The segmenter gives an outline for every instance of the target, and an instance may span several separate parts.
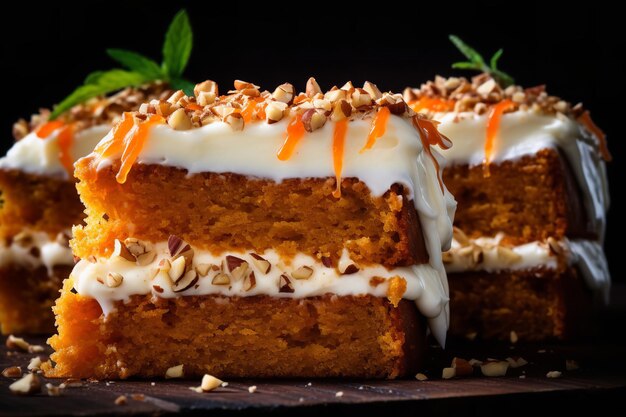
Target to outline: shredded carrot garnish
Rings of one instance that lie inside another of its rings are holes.
[[[263,102],[260,107],[257,111],[257,119],[262,120],[266,119],[266,115],[265,110],[267,106],[268,103],[267,102]]]
[[[64,126],[66,124],[58,119],[53,121],[49,121],[38,127],[35,131],[36,134],[39,138],[44,139],[46,138],[56,130]]]
[[[288,160],[292,155],[294,151],[297,144],[304,135],[305,131],[304,125],[301,119],[301,115],[299,113],[295,118],[291,120],[287,128],[286,138],[283,144],[277,153],[278,160],[284,161]]]
[[[415,112],[419,112],[424,109],[431,111],[441,112],[452,111],[455,105],[455,100],[446,100],[438,98],[423,97],[419,99],[411,102],[410,101],[409,105]]]
[[[485,155],[483,163],[483,173],[486,178],[490,176],[489,166],[493,157],[495,141],[500,129],[501,118],[504,112],[515,108],[515,103],[508,99],[501,101],[492,107],[488,115],[485,145],[484,149]]]
[[[75,128],[73,124],[68,124],[60,131],[58,136],[59,158],[60,161],[70,176],[73,177],[73,173],[74,171],[73,167],[74,159],[71,152],[74,140],[74,130]]]
[[[587,109],[577,119],[580,123],[584,125],[587,130],[598,138],[600,151],[604,160],[607,161],[612,161],[612,156],[609,151],[605,133],[599,128],[591,118],[590,113]]]
[[[362,153],[371,148],[379,137],[383,136],[386,130],[386,126],[390,115],[390,111],[388,107],[382,107],[376,114],[373,119],[371,129],[369,133],[367,141],[363,148],[359,151]]]
[[[103,158],[108,158],[122,152],[124,148],[124,143],[126,137],[134,125],[134,118],[131,112],[124,112],[122,118],[113,129],[112,137],[105,142],[98,145],[94,151],[99,154]]]
[[[118,183],[122,184],[126,182],[127,176],[132,166],[138,157],[152,128],[158,124],[164,123],[165,119],[161,116],[157,115],[152,115],[149,119],[139,125],[126,142],[126,146],[122,155],[120,168],[116,176],[116,179]]]
[[[203,110],[203,107],[195,103],[189,103],[184,107],[187,109],[195,111],[199,111]]]
[[[333,143],[332,147],[334,168],[336,179],[336,190],[332,193],[335,198],[341,198],[341,178],[343,165],[343,161],[345,141],[348,123],[348,119],[339,120],[335,125],[333,135]]]
[[[252,99],[248,101],[241,111],[241,114],[244,120],[244,123],[248,123],[252,120],[258,103],[263,100],[264,102],[264,100],[260,97],[256,99]]]
[[[432,152],[431,146],[438,146],[443,149],[447,149],[452,146],[452,142],[444,135],[439,132],[434,121],[422,118],[416,115],[412,119],[414,127],[416,128],[419,134],[423,149],[431,159],[436,169],[438,180],[442,193],[444,190],[444,186],[441,174],[440,164]]]

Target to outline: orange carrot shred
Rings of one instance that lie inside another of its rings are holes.
[[[73,169],[74,159],[71,152],[74,140],[74,130],[75,128],[73,124],[68,124],[60,131],[58,136],[59,158],[60,161],[70,176],[73,177],[74,167]]]
[[[97,146],[94,152],[98,153],[103,158],[108,158],[117,154],[123,151],[125,139],[128,134],[134,126],[134,118],[131,112],[123,112],[122,118],[114,128],[111,138],[105,142]]]
[[[121,184],[125,183],[129,172],[144,146],[151,129],[157,124],[165,123],[165,119],[161,116],[157,115],[152,115],[149,119],[138,125],[137,129],[133,133],[126,142],[126,146],[122,155],[120,168],[116,176],[117,182]]]
[[[441,112],[452,111],[455,105],[455,100],[448,100],[437,98],[424,97],[410,102],[409,105],[416,113],[424,109],[431,111]]]
[[[255,100],[249,100],[246,104],[241,111],[241,114],[244,120],[244,123],[248,123],[252,120],[257,103],[257,101]]]
[[[488,115],[485,146],[484,149],[485,155],[483,163],[483,174],[486,178],[490,176],[489,166],[493,157],[494,148],[496,136],[499,134],[501,118],[504,112],[515,108],[515,103],[507,99],[501,101],[492,107]]]
[[[341,198],[341,179],[343,164],[344,151],[345,141],[348,123],[348,119],[339,120],[335,125],[333,135],[333,143],[332,147],[334,168],[336,179],[336,190],[332,193],[335,198]]]
[[[53,121],[49,121],[38,127],[35,131],[36,134],[39,138],[44,139],[46,138],[56,130],[64,126],[66,124],[58,119]]]
[[[598,138],[600,151],[603,158],[607,162],[612,160],[612,156],[608,148],[608,146],[605,133],[599,128],[591,118],[589,110],[585,110],[578,118],[579,122],[584,125],[587,130]]]
[[[371,148],[379,137],[383,136],[386,130],[386,126],[390,115],[390,111],[388,107],[382,107],[376,114],[373,119],[371,129],[369,133],[368,138],[366,143],[360,151],[362,153]]]
[[[287,128],[286,138],[283,144],[277,153],[278,160],[284,161],[288,160],[292,155],[294,151],[297,144],[304,135],[305,131],[304,125],[301,119],[302,116],[299,113],[295,118],[291,120]]]
[[[203,107],[195,103],[188,103],[185,107],[190,110],[196,111],[200,111],[203,110]]]
[[[439,132],[434,121],[422,118],[416,115],[412,119],[414,127],[416,128],[419,134],[423,149],[431,159],[436,169],[438,180],[442,193],[444,190],[444,186],[441,174],[440,164],[432,152],[431,146],[438,146],[443,149],[447,149],[452,146],[452,142],[444,135]]]

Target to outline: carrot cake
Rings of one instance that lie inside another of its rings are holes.
[[[486,72],[471,79],[438,77],[416,89],[406,89],[404,97],[415,111],[428,114],[441,123],[438,128],[454,142],[454,146],[443,151],[446,161],[444,181],[460,204],[454,222],[456,226],[451,250],[443,256],[449,279],[452,315],[450,335],[508,340],[512,331],[522,340],[532,341],[569,338],[584,332],[590,320],[594,298],[607,302],[610,278],[603,248],[605,217],[609,202],[605,162],[610,159],[603,132],[591,121],[588,111],[546,93],[544,86],[528,88],[513,85],[503,88]]]
[[[433,146],[451,146],[429,119],[410,110],[399,94],[383,93],[371,82],[358,89],[349,83],[324,93],[312,77],[300,94],[287,82],[269,93],[250,83],[236,80],[233,90],[221,96],[212,80],[196,85],[193,97],[178,91],[166,100],[152,100],[138,112],[127,113],[90,155],[77,162],[78,191],[87,211],[86,225],[74,227],[73,252],[79,259],[54,308],[58,332],[48,341],[55,350],[45,372],[50,377],[124,378],[165,376],[169,368],[181,366],[185,377],[209,373],[223,377],[367,377],[392,378],[415,372],[423,358],[427,325],[438,342],[444,345],[448,321],[448,287],[440,251],[449,247],[455,202],[440,180],[440,157]]]
[[[149,87],[126,89],[107,98],[97,98],[73,108],[54,121],[48,121],[49,112],[45,109],[32,117],[30,123],[20,119],[14,126],[13,132],[16,142],[0,162],[0,329],[2,333],[52,333],[54,320],[51,308],[61,287],[61,281],[69,275],[74,263],[68,243],[71,226],[82,222],[84,208],[77,195],[73,175],[73,164],[75,160],[90,153],[124,111],[136,109],[138,105],[162,92],[163,87],[155,84]]]

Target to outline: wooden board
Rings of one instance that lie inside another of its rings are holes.
[[[22,397],[10,394],[8,387],[13,380],[0,377],[0,416],[35,416],[108,414],[119,415],[160,415],[174,413],[224,415],[319,415],[323,413],[345,412],[367,414],[374,412],[391,413],[396,416],[426,412],[430,415],[455,413],[485,415],[518,412],[580,410],[599,410],[621,399],[626,392],[626,366],[619,359],[626,351],[621,344],[611,343],[579,345],[534,346],[482,345],[475,342],[451,345],[445,352],[435,348],[431,349],[431,368],[425,371],[430,379],[422,382],[415,380],[378,381],[300,380],[251,380],[229,381],[228,386],[203,394],[192,392],[188,387],[200,385],[198,380],[112,381],[83,381],[80,387],[66,388],[61,397],[49,397],[43,392],[34,396]],[[530,362],[527,366],[510,370],[504,378],[485,378],[476,368],[474,376],[449,380],[441,380],[441,371],[455,355],[468,359],[494,357],[502,360],[509,356],[521,356]],[[25,369],[33,353],[8,353],[4,343],[0,351],[0,368],[17,365]],[[581,370],[565,372],[565,359],[576,359],[580,364]],[[563,371],[562,378],[548,379],[545,373],[551,370]],[[129,399],[125,405],[115,405],[115,399],[124,394]],[[44,344],[45,338],[26,338],[33,344]],[[257,386],[256,392],[250,394],[248,387]],[[61,380],[48,380],[58,386]],[[48,348],[42,357],[49,353]]]

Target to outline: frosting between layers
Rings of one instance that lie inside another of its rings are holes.
[[[73,265],[74,263],[72,252],[68,245],[51,238],[48,233],[37,231],[39,232],[27,232],[28,236],[28,241],[19,241],[13,240],[10,245],[0,245],[0,267],[5,267],[16,264],[25,267],[33,269],[37,268],[41,266],[45,266],[49,275],[52,275],[54,266],[61,265]],[[69,236],[69,230],[65,233]]]
[[[336,268],[324,266],[319,260],[304,254],[297,254],[288,266],[284,264],[278,254],[271,249],[259,255],[270,263],[271,269],[265,274],[255,265],[252,256],[246,252],[228,252],[216,255],[207,251],[194,249],[192,268],[202,264],[223,265],[226,256],[231,255],[247,261],[255,276],[256,284],[253,288],[246,290],[243,278],[235,279],[232,274],[228,285],[213,285],[212,280],[220,271],[211,269],[207,275],[199,278],[195,285],[182,292],[174,292],[171,279],[166,271],[159,271],[159,264],[162,259],[171,259],[167,242],[159,242],[151,246],[157,252],[154,261],[142,266],[115,255],[108,258],[102,258],[93,263],[84,259],[77,263],[71,275],[76,290],[79,294],[89,296],[97,300],[106,315],[112,310],[114,301],[127,301],[133,295],[151,294],[163,298],[172,298],[182,296],[217,294],[227,296],[241,296],[267,295],[275,297],[301,298],[332,294],[340,296],[368,294],[386,298],[389,285],[388,278],[401,277],[406,280],[407,287],[403,297],[415,301],[421,313],[428,318],[432,332],[437,337],[445,337],[447,322],[442,320],[448,301],[448,293],[441,280],[439,272],[427,264],[396,268],[389,270],[382,266],[367,266],[352,274],[341,275]],[[110,288],[103,282],[111,271],[123,275],[121,286]],[[314,270],[308,279],[293,279],[292,272],[304,265]],[[293,292],[281,292],[279,282],[281,274],[287,274],[293,287]],[[345,249],[339,265],[352,264]],[[374,276],[385,280],[376,285],[369,282]]]
[[[489,273],[507,270],[519,271],[537,268],[554,269],[558,267],[560,259],[548,242],[537,241],[511,247],[503,247],[499,244],[505,235],[499,234],[494,237],[482,237],[475,239],[469,239],[469,245],[463,245],[454,238],[450,250],[444,255],[446,271],[450,273],[457,273],[469,271],[485,271]],[[564,261],[569,265],[576,267],[590,289],[598,295],[604,303],[608,303],[610,286],[610,275],[606,258],[601,244],[595,241],[582,239],[566,239],[559,242],[553,242],[563,251]]]
[[[277,152],[284,143],[288,120],[272,124],[261,122],[249,124],[243,131],[235,131],[227,123],[217,122],[187,131],[176,131],[165,125],[156,125],[151,131],[137,159],[137,163],[166,165],[186,169],[191,174],[203,172],[228,172],[280,181],[290,178],[322,178],[335,176],[333,161],[333,131],[335,123],[329,122],[319,129],[307,134],[299,141],[292,156],[286,161],[277,160]],[[353,120],[348,124],[343,157],[342,178],[356,177],[367,185],[374,196],[382,196],[395,182],[404,185],[413,198],[420,220],[432,270],[437,271],[441,285],[447,294],[448,286],[440,250],[448,250],[452,234],[452,220],[456,206],[455,198],[439,182],[439,173],[432,158],[424,150],[418,133],[408,120],[397,116],[390,116],[384,134],[378,138],[371,149],[361,153],[371,127],[371,120]],[[431,329],[440,343],[444,346],[449,313],[447,304],[443,313],[435,318],[431,318]],[[120,154],[104,159],[92,154],[98,169],[109,166]],[[433,148],[432,155],[442,164],[442,158]],[[103,144],[113,136],[111,132],[102,140]]]
[[[33,131],[14,144],[5,157],[0,159],[0,169],[14,169],[33,174],[52,176],[69,179],[69,175],[59,159],[58,136],[60,129],[58,129],[46,138],[41,138]],[[97,125],[76,132],[71,150],[71,156],[76,160],[90,153],[95,146],[110,129],[110,125]]]
[[[548,116],[537,112],[520,110],[502,115],[499,131],[495,141],[492,158],[492,162],[497,163],[507,160],[512,160],[528,155],[532,155],[544,148],[559,148],[567,158],[582,192],[586,211],[602,243],[606,225],[606,212],[609,206],[609,194],[605,163],[598,151],[598,139],[586,130],[581,124],[570,118],[563,116]],[[439,130],[453,141],[454,145],[449,149],[442,151],[446,159],[448,165],[458,164],[481,165],[486,157],[484,147],[488,116],[471,113],[450,113],[435,113],[434,118],[441,122],[438,126]]]

